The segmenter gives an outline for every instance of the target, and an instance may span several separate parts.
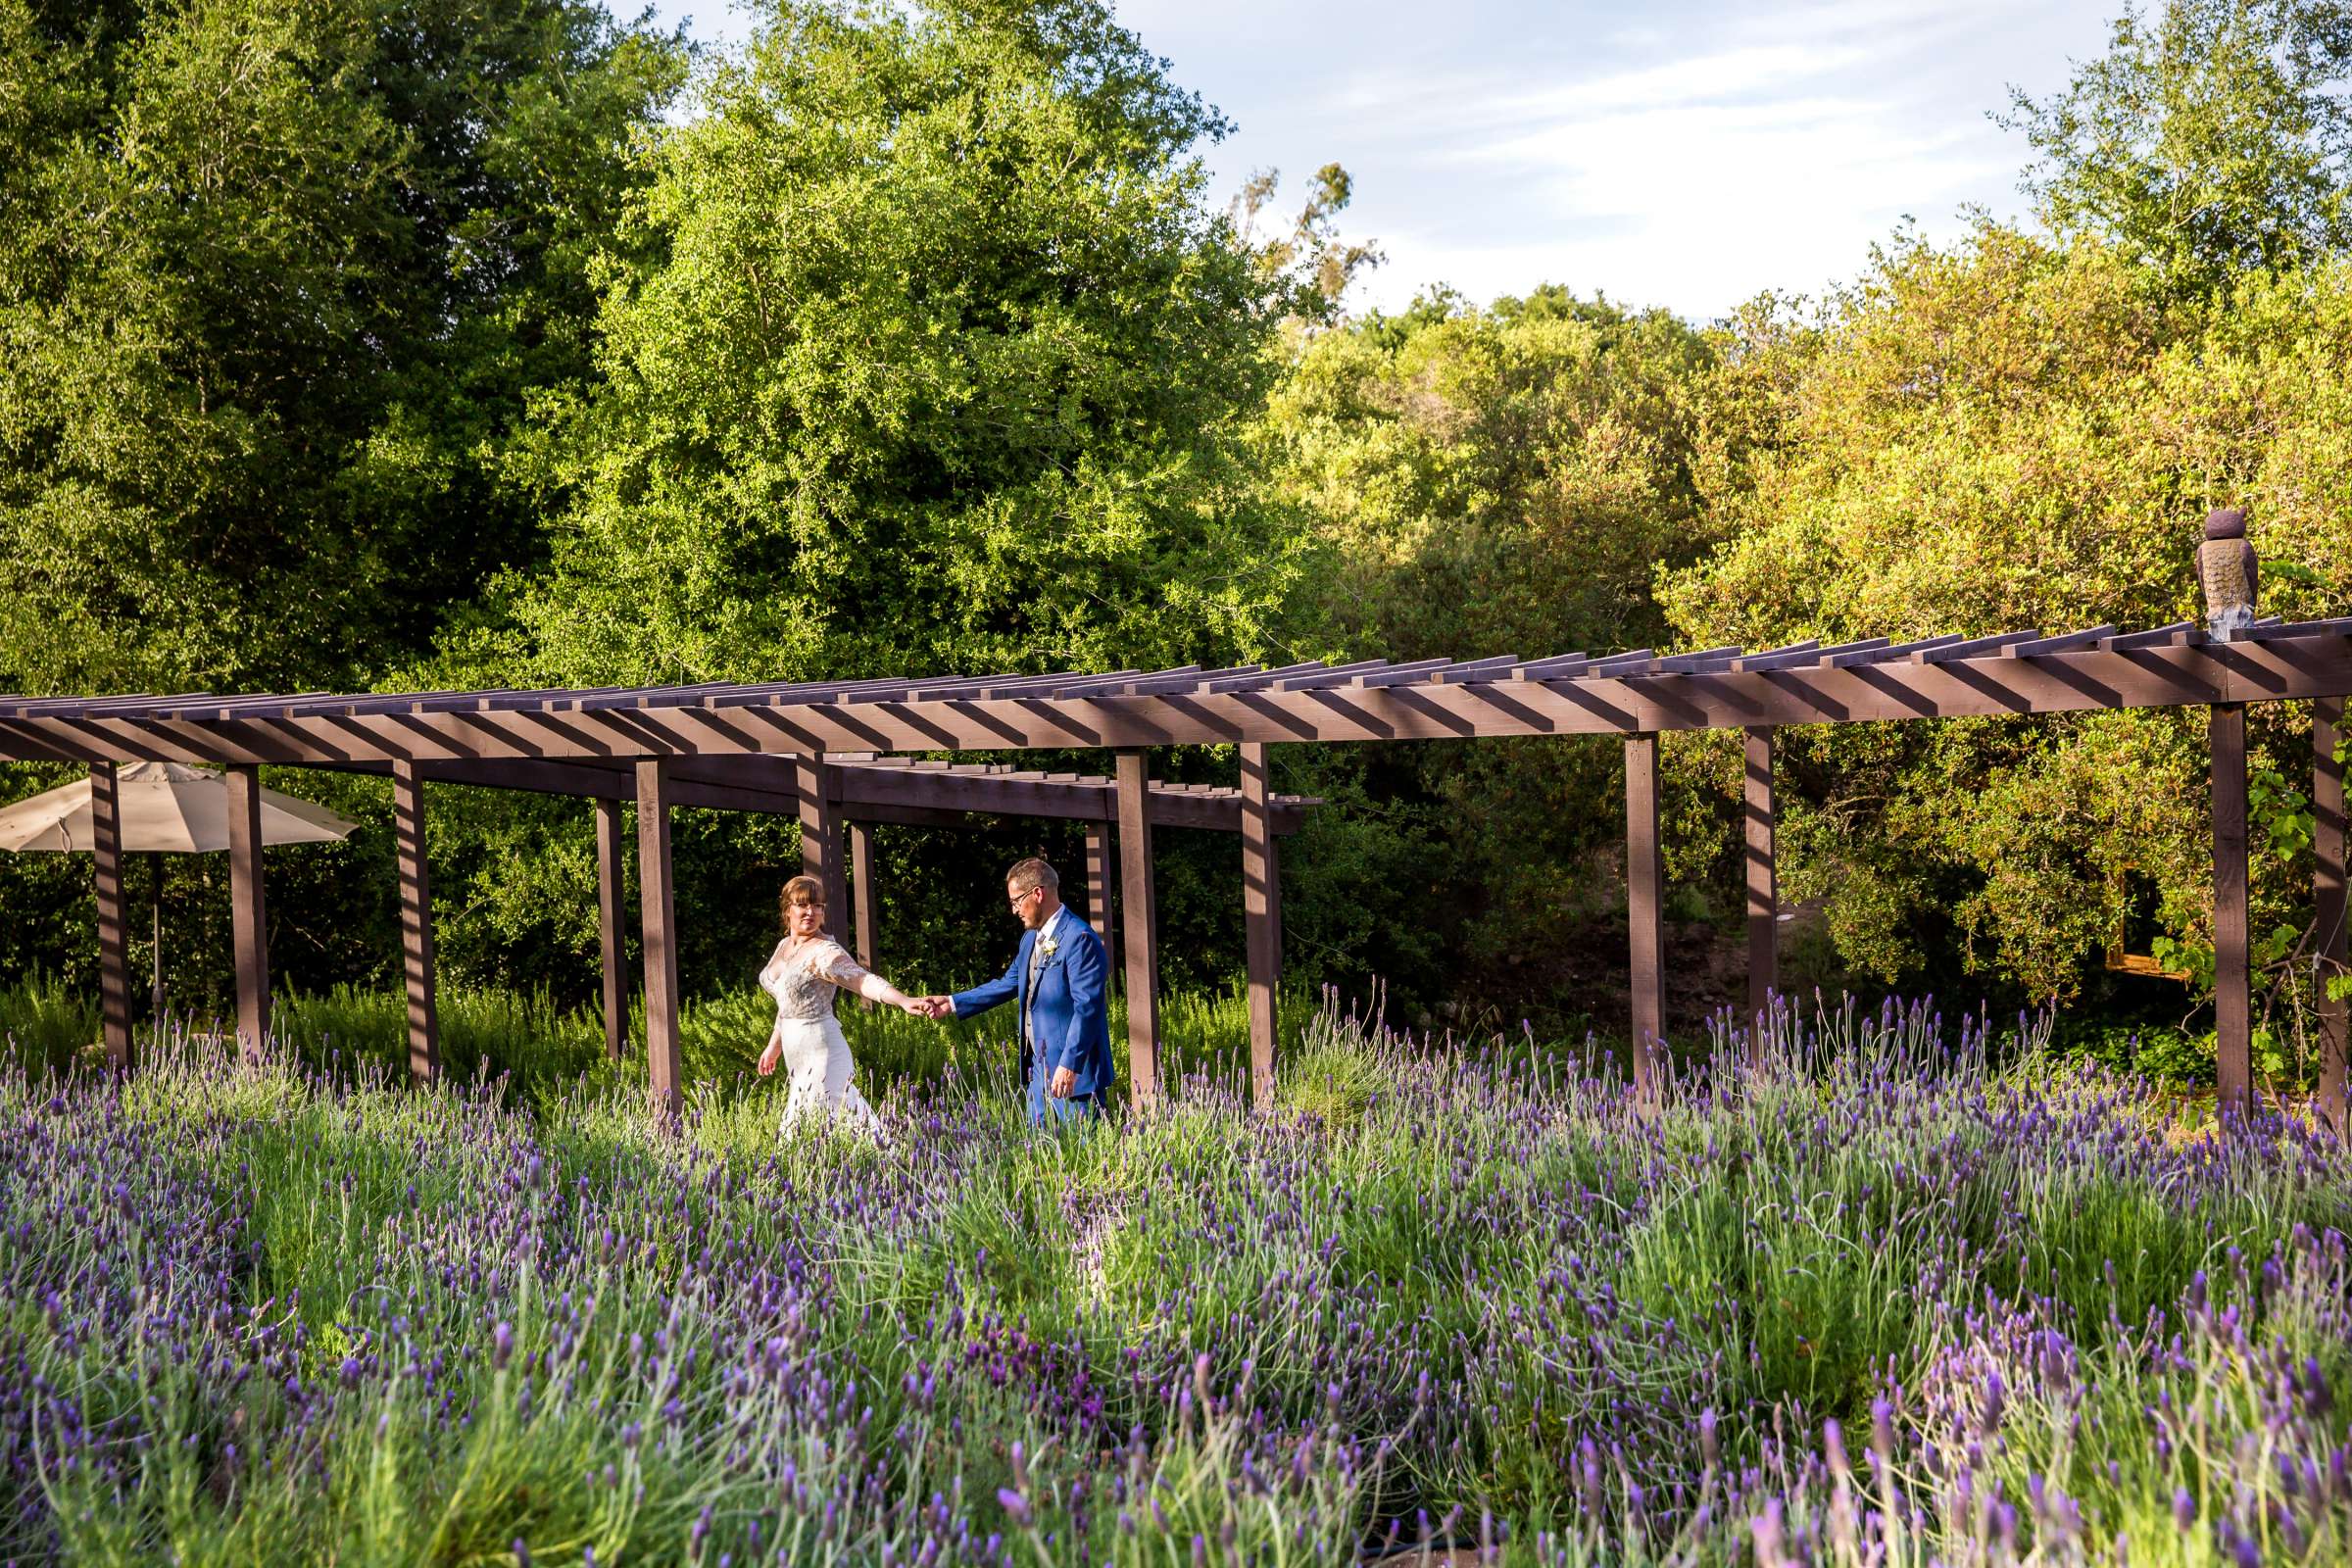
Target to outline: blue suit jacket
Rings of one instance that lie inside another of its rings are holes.
[[[1039,1057],[1026,1063],[1028,1074],[1047,1075],[1066,1065],[1076,1073],[1072,1096],[1099,1095],[1115,1085],[1116,1075],[1109,1047],[1105,986],[1107,963],[1102,940],[1076,912],[1064,906],[1055,925],[1056,951],[1044,957],[1029,1009]],[[1028,973],[1029,956],[1039,933],[1025,931],[1010,966],[1003,977],[957,994],[952,999],[956,1016],[970,1016],[1018,998]]]

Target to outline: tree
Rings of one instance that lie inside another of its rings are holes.
[[[598,386],[543,402],[532,477],[562,504],[551,572],[516,584],[506,640],[489,644],[564,681],[849,677],[893,672],[1221,662],[1256,648],[1298,575],[1298,538],[1240,464],[1240,432],[1273,373],[1269,348],[1287,294],[1201,199],[1205,176],[1194,149],[1226,126],[1092,0],[1024,5],[960,0],[916,11],[780,4],[743,60],[721,63],[703,83],[700,117],[662,136],[604,270]]]
[[[435,628],[496,569],[533,556],[535,520],[486,463],[531,390],[583,372],[587,261],[629,178],[622,154],[682,75],[683,49],[569,0],[239,0],[102,6],[0,0],[0,685],[24,691],[352,684],[426,647]]]
[[[1711,359],[1703,337],[1665,311],[1637,312],[1547,286],[1481,310],[1439,290],[1396,316],[1374,315],[1337,330],[1296,333],[1295,357],[1260,431],[1261,462],[1283,502],[1313,518],[1330,561],[1285,657],[1305,657],[1328,642],[1348,658],[1421,659],[1612,651],[1653,644],[1667,631],[1651,590],[1657,565],[1692,562],[1706,533],[1694,471],[1701,413],[1691,396]],[[1345,818],[1318,827],[1317,855],[1339,855],[1374,875],[1326,910],[1290,905],[1295,921],[1334,920],[1366,909],[1359,959],[1404,988],[1561,1000],[1607,937],[1621,894],[1611,856],[1619,839],[1621,756],[1613,747],[1536,741],[1348,750],[1323,758],[1315,791],[1350,802]],[[1449,967],[1433,963],[1432,939],[1454,956]],[[1366,839],[1342,851],[1331,841],[1350,831]]]
[[[2145,265],[2095,237],[2057,242],[1986,223],[1957,246],[1900,243],[1882,253],[1860,283],[1809,317],[1769,301],[1728,330],[1709,404],[1734,415],[1699,465],[1707,503],[1729,537],[1699,564],[1664,576],[1663,604],[1685,646],[2165,623],[2199,615],[2192,559],[2206,509],[2243,501],[2265,563],[2265,610],[2292,617],[2328,613],[2352,592],[2352,455],[2338,434],[2352,405],[2352,260],[2242,278],[2211,306],[2150,293]],[[2195,710],[1788,731],[1783,736],[1784,894],[1821,901],[1845,959],[1892,982],[1951,981],[1965,967],[2044,999],[2074,996],[2118,931],[2146,927],[2188,950],[2211,944],[2204,725]],[[2308,912],[2309,859],[2264,856],[2255,876],[2256,924],[2267,934]],[[2254,768],[2307,774],[2309,742],[2299,708],[2255,706]]]
[[[2176,292],[2208,294],[2244,270],[2291,269],[2344,248],[2352,228],[2352,12],[2319,0],[2167,0],[2152,24],[2132,6],[2115,24],[2109,52],[2079,69],[2066,90],[2040,102],[2014,88],[2007,125],[2024,130],[2039,158],[2024,182],[2057,231],[2106,235]]]

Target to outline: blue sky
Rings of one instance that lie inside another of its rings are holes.
[[[1262,0],[1125,0],[1119,15],[1172,70],[1239,124],[1235,135],[1204,152],[1222,197],[1259,168],[1283,172],[1286,209],[1301,175],[1337,160],[1355,177],[1345,233],[1378,241],[1390,260],[1357,287],[1351,305],[1396,308],[1438,281],[1482,301],[1548,281],[1705,321],[1766,287],[1809,293],[1853,275],[1907,214],[1933,237],[1960,231],[1964,204],[2019,216],[2023,140],[1989,122],[2012,82],[2038,96],[2063,85],[2075,61],[2099,54],[2120,0],[1807,0],[1776,5],[1665,0],[1635,4],[1457,0],[1446,6],[1369,0],[1344,5]],[[740,43],[751,23],[725,0],[659,0],[656,12],[708,42]]]

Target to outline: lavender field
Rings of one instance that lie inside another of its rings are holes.
[[[2340,1563],[2352,1555],[2352,1156],[2289,1119],[2206,1131],[2174,1124],[2134,1086],[2053,1066],[2023,1041],[1893,1008],[1791,1022],[1758,1068],[1699,1067],[1653,1112],[1507,1043],[1443,1052],[1329,1010],[1287,1064],[1281,1112],[1261,1119],[1201,1079],[1152,1119],[1050,1141],[1023,1127],[1008,1084],[956,1074],[888,1095],[889,1150],[816,1138],[778,1148],[767,1087],[711,1089],[673,1137],[653,1132],[625,1086],[583,1090],[525,1109],[485,1089],[429,1092],[168,1051],[124,1083],[0,1074],[0,1559],[85,1563],[1334,1563],[1421,1548],[1514,1563]]]

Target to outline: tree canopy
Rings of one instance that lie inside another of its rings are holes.
[[[682,79],[683,48],[567,0],[290,0],[90,5],[0,0],[0,685],[16,691],[352,683],[429,647],[451,606],[472,600],[487,572],[537,554],[537,519],[486,461],[515,427],[528,393],[585,372],[589,258],[604,242],[631,180],[628,146]]]
[[[1093,0],[1043,4],[949,3],[910,13],[782,5],[743,60],[718,63],[702,84],[699,115],[657,144],[603,268],[595,382],[540,403],[540,438],[517,463],[556,507],[551,569],[514,582],[511,642],[492,645],[569,680],[774,678],[1212,662],[1260,647],[1297,572],[1297,539],[1250,482],[1239,440],[1276,371],[1270,345],[1290,293],[1205,206],[1198,147],[1225,128]]]
[[[2108,53],[2081,66],[2065,90],[2039,101],[2015,91],[2007,122],[2025,132],[2039,158],[2025,182],[2061,234],[2095,233],[2117,244],[2166,287],[2208,293],[2247,270],[2296,268],[2343,251],[2352,232],[2352,14],[2326,0],[2164,0],[2153,20],[2130,5],[2115,22]]]

